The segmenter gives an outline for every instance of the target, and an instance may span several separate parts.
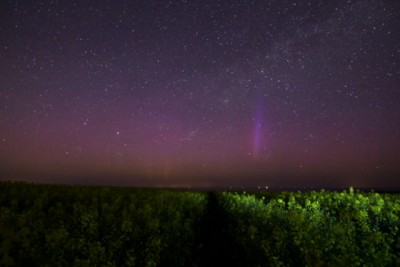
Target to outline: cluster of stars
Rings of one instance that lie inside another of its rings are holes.
[[[72,167],[85,165],[85,170],[96,169],[100,165],[106,170],[118,170],[133,177],[138,174],[148,174],[146,179],[157,179],[159,169],[166,168],[169,177],[187,177],[195,185],[204,176],[228,177],[247,176],[240,182],[252,184],[252,179],[277,179],[301,168],[305,175],[320,172],[341,176],[355,173],[375,175],[397,171],[400,128],[399,123],[400,109],[399,76],[400,50],[398,46],[400,8],[396,1],[357,0],[347,1],[207,1],[169,1],[161,3],[154,1],[106,1],[99,3],[60,1],[21,2],[11,0],[4,3],[0,18],[0,59],[3,63],[0,67],[0,162],[4,166],[4,173],[41,166],[44,170],[67,164]],[[207,183],[221,182],[210,178]],[[203,174],[199,169],[208,169]]]

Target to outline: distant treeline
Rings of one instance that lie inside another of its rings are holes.
[[[109,187],[42,185],[0,182],[0,266],[400,266],[400,194],[354,192],[352,188],[344,192],[268,193],[203,192]]]

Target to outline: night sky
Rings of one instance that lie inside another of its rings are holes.
[[[150,186],[281,186],[285,187],[308,186],[400,187],[400,4],[399,0],[297,1],[236,1],[199,0],[161,1],[144,0],[132,1],[0,1],[0,179],[40,182]]]

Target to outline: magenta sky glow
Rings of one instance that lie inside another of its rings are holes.
[[[255,115],[253,119],[253,155],[255,159],[258,159],[260,155],[260,152],[263,148],[263,144],[268,140],[265,140],[266,138],[265,134],[263,130],[263,111],[260,105],[259,104],[256,108]]]
[[[0,179],[44,182],[152,186],[240,186],[249,187],[264,185],[289,187],[306,186],[331,186],[400,187],[400,68],[400,10],[398,0],[313,1],[152,1],[11,1],[0,3]]]

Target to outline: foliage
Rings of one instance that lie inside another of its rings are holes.
[[[344,192],[274,193],[256,194],[225,192],[216,192],[208,194],[203,192],[105,187],[38,185],[19,183],[0,183],[0,266],[205,266],[227,263],[232,266],[400,266],[400,199],[398,194],[363,193],[350,189]],[[200,260],[208,255],[208,260]]]
[[[68,186],[40,186],[12,183],[2,183],[0,189],[0,266],[7,266],[161,266],[183,266],[189,261],[197,234],[196,230],[206,205],[206,194],[192,192],[180,192],[165,190],[128,189],[124,188]]]
[[[346,192],[283,193],[272,199],[247,194],[229,193],[223,193],[219,198],[229,219],[228,230],[243,250],[246,256],[246,265],[251,266],[400,266],[400,249],[399,245],[400,237],[399,229],[400,225],[400,200],[398,195],[356,192],[351,188]]]

